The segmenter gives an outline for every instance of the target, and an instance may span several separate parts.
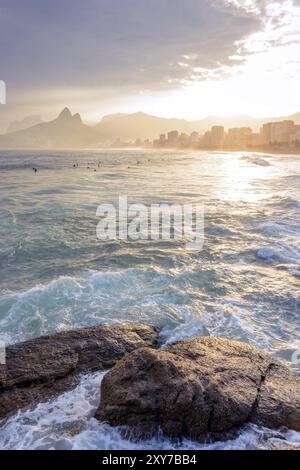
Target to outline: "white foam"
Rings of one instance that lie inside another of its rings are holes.
[[[260,166],[265,167],[270,166],[270,162],[267,161],[263,158],[255,156],[245,156],[241,159],[248,161],[250,163]]]
[[[93,416],[100,400],[100,383],[105,373],[97,373],[83,376],[79,385],[74,389],[63,394],[55,399],[38,405],[34,409],[20,412],[2,423],[0,435],[0,449],[5,450],[53,449],[57,450],[66,449],[72,450],[85,449],[123,450],[128,449],[181,449],[185,450],[194,449],[232,449],[279,448],[287,446],[300,447],[300,434],[292,431],[272,431],[254,426],[247,426],[240,433],[236,439],[224,442],[219,442],[212,444],[202,445],[187,439],[180,441],[171,441],[160,433],[153,439],[146,441],[134,442],[124,439],[118,429],[97,421]]]

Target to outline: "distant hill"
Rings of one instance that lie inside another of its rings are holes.
[[[295,121],[295,124],[300,124],[300,112],[299,112],[297,113],[296,113],[290,116],[290,120],[291,119]]]
[[[227,131],[228,128],[239,127],[251,127],[253,131],[259,131],[260,127],[264,124],[268,122],[276,122],[288,119],[294,120],[296,124],[300,124],[300,113],[297,113],[291,116],[270,117],[260,118],[255,118],[251,116],[247,115],[225,116],[209,116],[199,121],[194,121],[194,124],[198,131],[199,132],[203,133],[214,125],[220,125],[224,126]]]
[[[41,123],[43,122],[40,116],[38,115],[30,115],[21,120],[16,120],[11,123],[10,124],[7,129],[7,133],[17,132],[17,131],[25,129]]]
[[[79,114],[72,115],[69,109],[65,108],[55,120],[35,125],[26,129],[14,132],[0,136],[0,147],[5,148],[75,148],[96,145],[98,140],[97,133],[94,129],[88,126],[83,123]]]
[[[194,121],[193,123],[195,127],[198,132],[203,133],[209,129],[214,125],[224,126],[227,131],[228,128],[241,127],[251,127],[254,131],[258,131],[262,124],[265,120],[264,119],[260,120],[247,115],[225,116],[216,116],[212,115],[198,121]],[[269,121],[269,119],[266,120]]]
[[[195,130],[193,123],[182,119],[170,118],[163,118],[146,114],[141,112],[131,114],[117,114],[105,116],[96,127],[102,140],[114,140],[119,137],[121,140],[150,139],[154,139],[160,134],[168,132],[175,129],[181,132],[191,133]]]
[[[258,119],[247,115],[239,116],[209,116],[201,120],[194,121],[190,121],[182,119],[167,118],[163,118],[139,112],[132,114],[117,114],[105,116],[96,127],[102,140],[112,140],[119,138],[122,140],[134,140],[138,138],[144,140],[148,138],[152,140],[158,137],[159,134],[166,133],[172,130],[177,130],[180,132],[189,133],[196,131],[202,134],[215,125],[222,125],[227,129],[231,127],[250,127],[256,132],[265,122],[278,121],[285,119],[291,119],[300,124],[300,113],[287,117],[279,117],[273,118],[271,117]]]
[[[115,114],[105,116],[97,126],[89,126],[83,123],[79,114],[72,115],[69,109],[65,108],[55,120],[31,126],[25,129],[17,130],[0,136],[0,148],[77,148],[97,146],[113,143],[118,138],[124,141],[133,141],[137,139],[155,139],[161,134],[174,130],[190,134],[191,132],[196,131],[202,134],[214,125],[222,125],[226,128],[248,126],[257,132],[263,123],[287,119],[291,119],[300,125],[300,113],[285,117],[257,119],[250,116],[235,116],[231,117],[209,116],[201,120],[194,121],[172,118],[163,118],[139,112],[131,114]],[[25,120],[20,125],[19,121],[15,126],[23,125]]]

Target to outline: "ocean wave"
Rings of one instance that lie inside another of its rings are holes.
[[[242,293],[239,297],[229,288],[230,282],[234,290],[237,282],[241,282],[245,270],[249,269],[247,264],[243,264],[235,272],[219,268],[218,272],[195,265],[193,269],[184,266],[180,269],[144,268],[130,268],[113,271],[90,271],[79,277],[62,276],[44,285],[39,285],[22,292],[3,291],[0,300],[0,322],[1,334],[6,336],[8,343],[12,343],[51,333],[103,323],[126,322],[140,322],[154,325],[160,328],[160,342],[161,346],[189,336],[202,335],[224,336],[248,342],[276,355],[279,344],[283,343],[287,347],[294,337],[298,321],[294,314],[297,301],[296,297],[289,294],[288,288],[283,290],[274,309],[270,312],[270,303],[274,303],[273,291],[266,285],[257,285],[255,292],[250,291],[244,299]],[[286,323],[282,323],[278,330],[278,323],[283,314],[285,319],[287,314],[294,326],[294,330]],[[277,319],[266,329],[263,324],[271,318]],[[232,279],[225,289],[220,279]],[[278,304],[285,301],[283,308]],[[264,312],[269,312],[267,318]]]
[[[296,245],[295,246],[284,244],[277,244],[273,247],[262,247],[257,250],[257,257],[261,259],[270,263],[275,263],[278,265],[284,265],[291,266],[300,264],[300,246]]]
[[[242,160],[248,161],[248,162],[258,166],[267,167],[271,165],[270,162],[266,161],[265,158],[263,158],[255,156],[245,156],[241,158],[243,159]]]
[[[300,207],[300,202],[296,199],[293,198],[289,196],[275,196],[273,197],[267,201],[268,205],[270,206],[288,209],[299,209]]]
[[[300,236],[300,224],[296,224],[292,222],[288,222],[283,221],[277,222],[269,222],[261,224],[261,230],[263,234],[268,237],[284,238],[289,237],[296,239]]]
[[[172,306],[183,302],[186,295],[184,291],[174,285],[174,276],[159,269],[146,269],[129,268],[117,271],[90,272],[87,276],[78,277],[62,276],[44,285],[38,285],[23,292],[3,292],[0,299],[0,323],[1,331],[13,337],[15,342],[50,333],[78,327],[95,325],[101,322],[126,321],[144,321],[150,323],[161,324],[170,317],[176,318],[175,310]]]
[[[32,170],[37,165],[36,161],[25,161],[21,163],[20,162],[12,163],[0,163],[0,171],[13,171],[28,170]],[[47,170],[51,170],[54,168],[50,165],[46,165],[43,161],[39,161],[38,166],[39,169]]]
[[[164,437],[160,432],[151,440],[137,442],[125,440],[118,429],[97,421],[93,416],[100,400],[100,385],[105,373],[96,373],[83,376],[78,386],[54,399],[40,404],[31,410],[21,411],[0,423],[0,450],[9,450],[111,450],[115,449],[124,450],[160,450],[182,450],[255,449],[269,449],[300,448],[300,433],[292,431],[276,431],[252,425],[245,426],[235,439],[224,442],[218,442],[210,444],[200,444],[189,439],[173,440]]]
[[[16,248],[15,246],[7,246],[9,247],[1,248],[0,249],[0,262],[2,257],[4,259],[11,257],[12,256],[14,256]]]

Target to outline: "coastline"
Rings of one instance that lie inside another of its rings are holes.
[[[142,324],[127,323],[123,324],[104,324],[91,328],[83,328],[38,338],[8,347],[6,365],[0,366],[0,416],[2,420],[22,410],[30,409],[77,386],[82,375],[99,371],[110,370],[105,376],[101,386],[102,390],[100,406],[95,417],[114,426],[125,425],[125,438],[144,440],[154,436],[157,426],[161,426],[167,437],[187,437],[200,442],[225,440],[234,438],[244,424],[249,422],[278,430],[282,425],[300,432],[300,378],[292,374],[287,367],[259,349],[237,341],[215,337],[194,337],[176,342],[157,350],[159,334],[155,328]],[[200,428],[193,422],[197,414],[202,424]]]
[[[108,152],[104,150],[95,156],[90,152],[18,152],[9,154],[10,162],[2,164],[6,174],[1,195],[6,203],[2,217],[7,236],[3,239],[2,263],[3,267],[1,308],[3,337],[8,343],[39,338],[43,335],[106,322],[141,321],[161,327],[160,342],[164,346],[193,335],[209,335],[241,340],[272,354],[274,358],[291,362],[299,318],[296,313],[299,273],[297,243],[298,238],[299,195],[298,158],[265,157],[216,153],[132,151]],[[100,382],[111,368],[101,369],[93,379],[87,369],[83,387],[79,382],[81,374],[76,372],[78,354],[71,349],[65,356],[60,349],[56,360],[65,366],[65,372],[59,374],[59,367],[52,369],[52,379],[42,385],[36,376],[34,386],[30,387],[33,399],[36,389],[36,401],[16,414],[10,414],[2,427],[0,446],[24,446],[35,448],[44,440],[50,448],[52,440],[64,448],[69,447],[67,432],[71,407],[76,407],[76,415],[89,434],[70,439],[74,445],[81,439],[81,448],[91,448],[97,433],[97,449],[106,449],[113,445],[118,449],[134,445],[125,440],[116,443],[119,428],[106,425],[94,418],[100,395]],[[204,250],[191,256],[174,241],[167,242],[156,241],[123,243],[117,241],[98,244],[94,232],[97,221],[94,214],[98,203],[112,200],[126,180],[125,187],[130,199],[150,203],[160,200],[182,203],[194,200],[203,201],[207,204],[206,242]],[[232,446],[239,449],[244,445],[259,447],[259,433],[264,436],[282,436],[292,446],[294,436],[281,430],[267,431],[247,427],[247,431],[242,430]],[[146,444],[152,449],[173,444],[161,436],[154,444],[148,440]],[[85,171],[88,162],[103,162],[97,173]],[[90,401],[95,398],[87,416],[85,412],[86,400]],[[83,171],[69,170],[76,160]],[[218,441],[219,448],[228,448],[230,443]],[[21,178],[24,183],[21,192],[15,190]],[[32,173],[32,166],[40,168],[36,178]],[[13,426],[23,430],[18,436],[14,435]],[[186,177],[181,178],[183,167]],[[69,401],[64,413],[65,400]],[[34,421],[31,429],[27,423]],[[15,243],[22,237],[22,244]]]
[[[22,146],[18,147],[0,147],[0,152],[15,152],[19,151],[32,152],[45,151],[49,152],[70,151],[80,152],[89,151],[106,151],[104,150],[119,151],[125,150],[132,151],[134,150],[139,151],[168,151],[201,153],[206,152],[234,153],[239,153],[243,152],[248,153],[269,154],[280,155],[300,155],[300,146],[294,149],[289,147],[277,148],[272,146],[254,147],[208,147],[210,148],[202,147],[166,147],[168,146],[160,147],[147,147],[131,145],[127,145],[125,146],[109,146],[75,147],[26,147]]]

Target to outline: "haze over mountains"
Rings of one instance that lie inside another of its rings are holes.
[[[279,121],[285,119],[291,119],[300,124],[300,112],[292,116],[286,117],[267,118],[257,119],[250,116],[209,116],[201,120],[193,121],[188,121],[183,119],[169,118],[163,118],[139,112],[132,114],[117,114],[105,116],[102,120],[96,127],[103,140],[112,140],[119,138],[122,140],[134,140],[138,138],[142,140],[149,139],[155,139],[162,133],[166,133],[173,130],[190,134],[191,132],[196,131],[202,134],[208,130],[214,125],[222,125],[227,129],[233,127],[251,127],[254,131],[258,131],[262,124],[272,121]]]
[[[7,133],[15,132],[21,130],[28,128],[41,123],[43,122],[42,118],[38,115],[30,115],[25,117],[25,118],[20,120],[16,120],[10,123],[7,129]]]
[[[65,108],[56,119],[49,122],[41,123],[25,129],[0,136],[0,147],[5,148],[74,148],[87,147],[96,144],[97,140],[97,133],[95,129],[83,123],[79,114],[72,115],[69,109]]]
[[[288,117],[282,117],[258,119],[246,115],[226,117],[218,116],[210,116],[204,119],[196,121],[188,121],[183,119],[163,118],[146,114],[141,112],[130,114],[116,114],[105,116],[96,126],[89,126],[83,123],[79,114],[72,115],[69,109],[65,108],[56,119],[49,122],[44,122],[33,125],[24,129],[23,125],[30,122],[31,117],[26,118],[20,122],[15,123],[9,127],[10,132],[0,135],[0,148],[81,148],[108,145],[119,139],[126,141],[153,139],[157,138],[160,134],[175,130],[189,134],[194,131],[202,134],[214,125],[222,125],[227,129],[231,127],[250,127],[256,132],[265,122],[278,121],[285,119],[291,119],[300,125],[300,112]]]

